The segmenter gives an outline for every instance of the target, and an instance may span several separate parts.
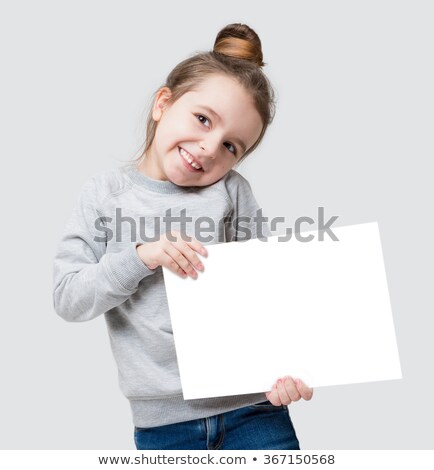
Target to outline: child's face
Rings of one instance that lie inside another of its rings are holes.
[[[215,74],[207,78],[195,91],[187,92],[173,104],[167,104],[171,91],[167,88],[162,88],[156,98],[153,110],[153,117],[158,123],[153,142],[141,166],[141,170],[149,177],[161,180],[168,180],[180,186],[204,186],[212,184],[220,179],[239,161],[242,156],[257,140],[261,132],[263,125],[259,114],[255,108],[251,96],[235,79],[222,75]],[[185,157],[192,159],[202,168],[198,170],[189,164]]]

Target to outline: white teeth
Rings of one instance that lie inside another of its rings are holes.
[[[200,169],[203,168],[194,162],[193,161],[189,155],[184,149],[180,148],[180,153],[183,158],[192,166],[196,169]]]

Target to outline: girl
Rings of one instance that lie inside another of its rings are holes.
[[[54,309],[66,321],[88,321],[104,313],[114,357],[118,367],[120,388],[131,403],[136,449],[299,449],[299,443],[286,405],[301,398],[309,400],[314,392],[301,381],[286,377],[274,384],[270,392],[208,399],[183,400],[163,276],[162,265],[183,277],[188,275],[195,279],[204,267],[198,255],[206,257],[206,249],[198,239],[198,222],[208,222],[206,243],[233,241],[263,236],[262,228],[252,222],[259,208],[246,179],[232,169],[258,146],[274,113],[273,90],[261,69],[263,65],[260,39],[253,30],[242,24],[230,24],[218,33],[213,52],[200,53],[178,64],[169,75],[165,85],[157,91],[147,123],[147,137],[142,155],[124,167],[103,172],[85,184],[60,242],[54,261]]]

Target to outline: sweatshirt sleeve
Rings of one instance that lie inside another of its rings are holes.
[[[95,222],[99,219],[103,221],[102,215],[98,208],[98,194],[96,181],[93,177],[83,187],[60,241],[55,254],[53,266],[53,303],[55,312],[66,321],[77,322],[88,321],[123,303],[137,290],[139,282],[145,277],[156,272],[147,267],[139,257],[135,247],[140,243],[131,243],[121,251],[114,253],[106,253],[106,232],[95,229]]]
[[[268,237],[272,236],[269,226],[267,217],[265,216],[254,195],[250,183],[243,176],[233,169],[228,175],[226,182],[228,192],[232,203],[233,209],[230,223],[228,227],[228,241],[245,241],[251,239],[258,238],[262,240]]]

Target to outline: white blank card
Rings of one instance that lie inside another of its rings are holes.
[[[293,237],[289,242],[278,241],[278,236],[269,237],[267,242],[256,239],[240,242],[221,243],[207,246],[208,257],[202,259],[205,269],[196,280],[181,278],[167,269],[163,269],[184,398],[192,399],[254,393],[269,391],[278,378],[287,375],[304,380],[311,387],[389,380],[402,378],[379,233],[378,224],[374,222],[332,229],[340,241],[333,241],[325,232],[323,241],[318,241],[318,231],[302,232],[303,236],[314,234],[314,241],[300,242]]]

